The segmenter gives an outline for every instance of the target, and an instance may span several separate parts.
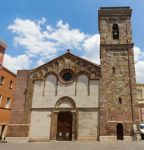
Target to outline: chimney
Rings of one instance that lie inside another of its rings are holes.
[[[6,47],[7,47],[6,43],[1,40],[0,41],[0,69],[2,67],[4,56]]]

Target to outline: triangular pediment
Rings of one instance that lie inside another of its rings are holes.
[[[92,62],[81,57],[77,56],[73,54],[68,50],[66,53],[52,60],[47,63],[36,68],[32,70],[31,69],[32,77],[35,78],[43,78],[47,73],[52,72],[56,74],[59,74],[62,70],[66,69],[70,69],[71,70],[76,74],[80,72],[84,72],[88,73],[91,78],[93,79],[97,78],[98,80],[100,77],[100,72],[101,68],[100,65],[98,65]]]

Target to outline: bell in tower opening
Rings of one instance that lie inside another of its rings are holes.
[[[116,24],[113,24],[113,39],[119,39],[119,29],[118,24],[114,23]]]

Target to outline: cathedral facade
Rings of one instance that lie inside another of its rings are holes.
[[[41,66],[31,70],[22,70],[17,72],[17,82],[15,98],[13,105],[11,122],[7,136],[7,140],[17,140],[38,141],[61,140],[131,140],[138,125],[138,116],[136,102],[136,87],[133,48],[131,26],[131,16],[132,10],[128,7],[103,7],[98,11],[100,39],[100,53],[101,65],[98,65],[73,54],[69,50],[63,55]]]

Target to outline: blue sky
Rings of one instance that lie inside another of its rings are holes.
[[[29,69],[42,64],[64,53],[68,48],[72,49],[72,52],[76,54],[86,58],[99,64],[99,43],[98,20],[98,11],[99,7],[106,6],[130,6],[133,10],[132,18],[132,22],[133,40],[135,44],[135,60],[137,76],[137,82],[144,82],[142,72],[144,72],[144,20],[143,16],[144,12],[144,0],[70,0],[6,0],[0,0],[0,16],[1,20],[0,27],[0,38],[4,40],[8,45],[4,61],[4,65],[15,73],[17,69]]]

